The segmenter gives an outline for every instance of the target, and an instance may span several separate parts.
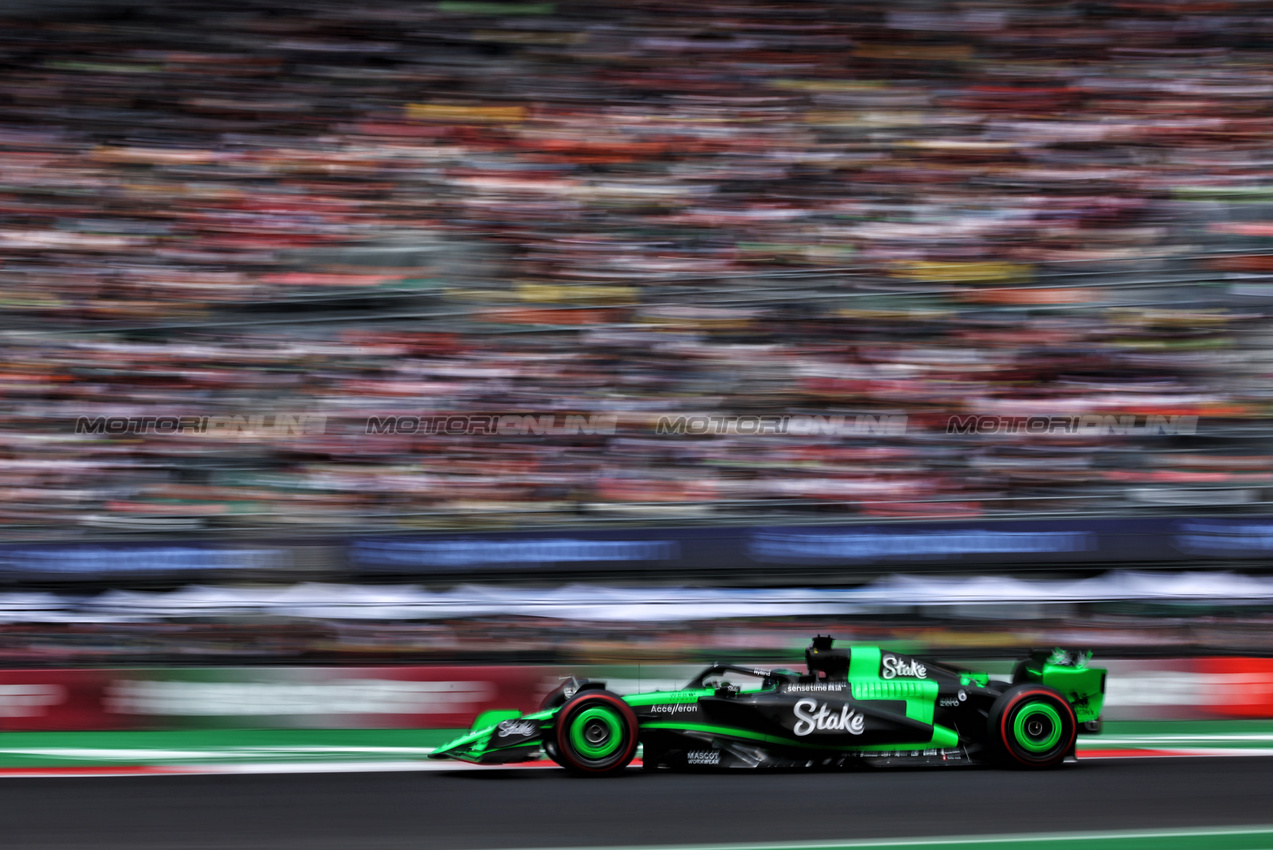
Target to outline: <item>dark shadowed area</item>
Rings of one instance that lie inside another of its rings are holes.
[[[557,770],[492,770],[422,773],[90,779],[7,780],[0,785],[0,830],[6,846],[47,850],[143,850],[235,847],[239,850],[390,850],[427,847],[431,850],[747,842],[831,841],[864,838],[1241,825],[1269,823],[1273,775],[1268,758],[1090,761],[1052,772],[1028,773],[966,769],[808,774],[685,775],[632,771],[612,780],[575,779]]]

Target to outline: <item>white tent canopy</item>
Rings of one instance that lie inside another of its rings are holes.
[[[1029,580],[998,576],[948,577],[891,576],[858,588],[743,588],[616,587],[576,584],[547,589],[467,585],[440,592],[409,585],[372,586],[310,583],[276,587],[230,587],[192,586],[170,592],[108,591],[89,598],[25,592],[0,594],[0,622],[100,622],[267,616],[299,619],[386,621],[518,616],[601,622],[670,622],[712,619],[850,615],[894,608],[1027,604],[1040,605],[1112,601],[1273,604],[1273,577],[1207,572],[1156,573],[1119,571],[1083,580]]]

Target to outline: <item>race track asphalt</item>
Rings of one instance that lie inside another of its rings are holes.
[[[367,850],[562,847],[573,846],[822,841],[889,837],[1273,824],[1273,758],[1229,758],[1092,760],[1051,772],[1029,773],[969,769],[868,771],[829,774],[785,773],[677,774],[631,770],[619,779],[575,779],[556,769],[492,769],[412,773],[319,774],[0,779],[0,846],[14,850],[140,850],[214,848],[245,850]]]

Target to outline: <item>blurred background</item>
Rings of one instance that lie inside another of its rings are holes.
[[[1273,541],[1270,401],[1273,396],[1273,17],[1266,2],[749,2],[136,2],[6,2],[0,54],[0,666],[0,726],[71,729],[191,713],[210,690],[118,694],[118,676],[199,676],[198,667],[372,665],[425,671],[431,665],[678,665],[720,658],[791,663],[815,630],[948,658],[1007,659],[1034,645],[1083,645],[1112,663],[1110,712],[1124,716],[1273,716]],[[461,725],[496,692],[476,687],[419,722]]]

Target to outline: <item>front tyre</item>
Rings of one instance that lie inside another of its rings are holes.
[[[1036,684],[1019,684],[1010,688],[997,698],[989,714],[988,725],[989,738],[1003,761],[1012,766],[1030,768],[1049,768],[1060,764],[1074,748],[1077,734],[1077,719],[1068,701],[1056,689]]]
[[[633,759],[638,745],[638,722],[633,711],[618,695],[602,690],[588,690],[565,702],[555,718],[553,741],[556,752],[554,760],[573,772],[592,776],[611,775],[621,772]]]

